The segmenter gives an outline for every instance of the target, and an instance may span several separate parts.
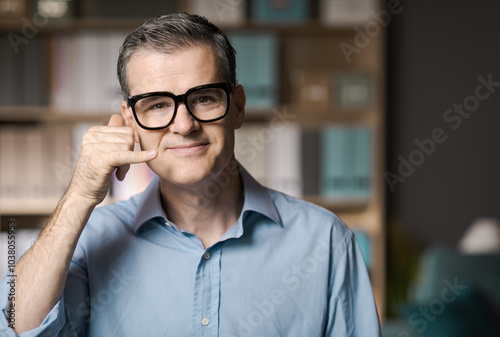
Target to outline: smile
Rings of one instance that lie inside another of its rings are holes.
[[[200,152],[204,150],[208,145],[208,143],[191,143],[193,144],[180,145],[167,148],[177,154],[195,154]]]

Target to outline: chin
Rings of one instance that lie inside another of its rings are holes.
[[[198,186],[209,180],[214,171],[214,164],[206,163],[197,163],[188,161],[182,164],[178,159],[176,165],[162,165],[159,163],[151,163],[152,170],[160,176],[160,178],[173,185],[189,187],[187,186]]]

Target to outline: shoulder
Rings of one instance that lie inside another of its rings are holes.
[[[273,201],[281,221],[284,228],[299,228],[301,232],[309,233],[313,235],[320,235],[328,238],[333,241],[329,243],[336,246],[341,245],[347,245],[352,238],[353,233],[339,217],[331,211],[315,204],[287,194],[267,188],[267,191]]]
[[[134,196],[127,200],[120,201],[95,208],[88,221],[82,233],[81,239],[88,241],[90,240],[95,242],[107,239],[114,236],[121,235],[125,232],[133,232],[133,223],[138,206],[137,200],[138,196]]]

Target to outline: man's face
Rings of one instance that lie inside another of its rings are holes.
[[[195,120],[189,113],[184,104],[179,104],[175,119],[168,128],[160,130],[144,130],[135,122],[132,111],[125,102],[122,102],[122,113],[127,125],[133,127],[143,150],[158,149],[158,155],[155,159],[149,162],[151,169],[158,174],[161,178],[174,185],[195,185],[205,182],[219,174],[230,162],[233,158],[234,148],[234,131],[243,124],[245,96],[241,86],[237,86],[230,98],[230,107],[227,116],[221,120],[209,123],[202,123]],[[227,81],[220,77],[215,59],[211,49],[204,46],[183,49],[169,55],[142,49],[135,52],[132,56],[127,67],[127,79],[131,96],[158,91],[167,91],[179,95],[183,94],[189,89],[200,85]]]

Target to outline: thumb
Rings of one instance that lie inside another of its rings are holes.
[[[113,114],[110,119],[108,125],[109,126],[125,126],[125,122],[122,116],[118,114]]]

